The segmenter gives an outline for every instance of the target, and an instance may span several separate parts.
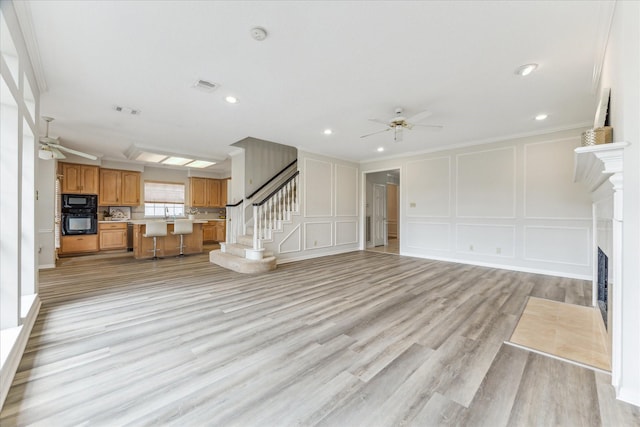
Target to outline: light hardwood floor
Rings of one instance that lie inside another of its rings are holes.
[[[173,425],[178,426],[417,426],[640,425],[639,409],[614,400],[609,376],[503,344],[510,337],[529,295],[584,305],[591,299],[588,282],[361,251],[281,265],[277,270],[261,275],[241,275],[207,263],[207,254],[142,262],[131,258],[73,259],[54,270],[40,272],[40,291],[44,303],[0,418],[2,427],[17,425],[71,426]]]

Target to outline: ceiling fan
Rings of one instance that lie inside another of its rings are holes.
[[[387,121],[373,118],[369,119],[371,121],[383,124],[388,127],[385,129],[364,135],[359,138],[364,138],[372,135],[393,130],[394,132],[394,141],[397,142],[402,141],[403,135],[403,131],[405,128],[410,130],[417,126],[420,127],[429,128],[433,130],[441,130],[444,126],[436,125],[429,125],[419,124],[419,122],[432,115],[432,112],[428,111],[424,111],[407,118],[403,116],[403,110],[400,106],[395,109],[395,116],[388,120]]]
[[[46,124],[46,133],[44,137],[40,137],[39,141],[41,146],[39,152],[39,158],[46,160],[54,159],[63,159],[67,157],[61,151],[80,156],[92,160],[97,160],[97,156],[90,154],[67,148],[59,144],[59,137],[49,137],[49,124],[55,119],[51,117],[46,117],[42,117]]]

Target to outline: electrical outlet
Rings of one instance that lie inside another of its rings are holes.
[[[314,241],[314,246],[317,246],[317,240]]]
[[[469,251],[474,251],[474,246],[472,245],[469,246]]]
[[[415,202],[411,202],[410,204],[410,208],[414,208],[416,207],[416,203]]]

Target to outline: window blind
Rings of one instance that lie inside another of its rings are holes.
[[[168,203],[183,204],[185,199],[185,185],[181,183],[170,183],[145,181],[144,186],[144,197],[145,203]]]

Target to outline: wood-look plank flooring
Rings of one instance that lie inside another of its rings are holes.
[[[529,295],[585,305],[591,300],[589,282],[361,251],[351,253],[280,265],[275,271],[259,275],[241,275],[208,263],[207,254],[154,261],[123,258],[65,260],[58,269],[40,272],[40,293],[43,305],[0,417],[0,425],[90,426],[414,426],[639,425],[640,410],[615,400],[609,376],[503,344],[511,335]]]
[[[598,308],[588,307],[531,297],[528,301],[524,311],[511,337],[510,342],[522,346],[554,356],[607,371],[611,370],[609,351],[606,341],[607,337],[602,317]]]

